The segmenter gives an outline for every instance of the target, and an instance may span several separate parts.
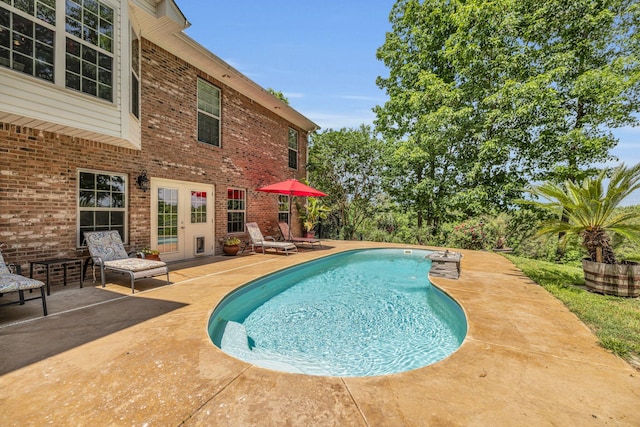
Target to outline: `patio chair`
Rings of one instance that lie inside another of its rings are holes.
[[[20,266],[16,265],[16,274],[12,273],[10,267],[6,264],[0,250],[0,296],[6,293],[18,292],[18,301],[4,302],[0,306],[5,306],[15,304],[24,305],[26,301],[42,299],[43,311],[44,316],[48,315],[46,304],[45,289],[45,283],[37,280],[25,277],[21,275]],[[31,294],[32,290],[40,288],[40,296],[36,296],[29,298],[25,298],[24,291],[28,290]]]
[[[277,242],[273,237],[269,237],[270,240],[265,239],[256,222],[245,223],[250,237],[252,249],[254,252],[256,246],[261,247],[264,255],[266,253],[264,249],[274,249],[277,253],[278,249],[284,251],[287,256],[289,251],[298,252],[297,246],[290,242]]]
[[[322,247],[320,239],[315,238],[299,237],[292,236],[289,225],[285,222],[279,222],[278,224],[279,228],[284,240],[291,243],[296,244],[310,244],[311,248],[315,250],[315,245]]]
[[[105,231],[85,232],[84,235],[86,243],[94,264],[100,266],[101,279],[102,287],[105,287],[105,270],[113,271],[130,275],[132,293],[135,293],[134,282],[137,279],[152,277],[166,274],[167,278],[167,285],[170,284],[168,268],[165,262],[139,258],[130,258],[125,249],[122,241],[119,232],[115,230]]]

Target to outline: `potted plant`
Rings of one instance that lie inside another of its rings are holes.
[[[223,250],[224,254],[230,256],[234,256],[236,255],[240,248],[240,244],[241,242],[239,238],[235,237],[231,237],[226,239],[223,241]]]
[[[312,238],[315,236],[314,228],[322,219],[326,219],[328,214],[332,210],[322,204],[317,197],[308,197],[307,202],[303,208],[299,207],[299,211],[302,210],[300,217],[302,221],[305,237]]]
[[[159,254],[161,253],[157,250],[152,249],[148,248],[144,247],[146,248],[142,248],[139,252],[141,258],[155,260],[160,260]]]
[[[528,192],[549,202],[532,202],[536,205],[554,210],[556,214],[555,218],[543,225],[538,234],[561,234],[564,241],[571,236],[579,236],[589,256],[582,261],[587,289],[599,293],[620,296],[636,297],[640,295],[640,265],[628,261],[618,262],[613,249],[612,238],[618,237],[632,241],[640,241],[640,224],[636,221],[640,216],[638,210],[626,211],[616,209],[624,199],[640,187],[640,164],[628,168],[623,164],[613,170],[605,191],[604,182],[607,178],[607,171],[603,170],[595,177],[585,179],[581,185],[568,180],[562,185],[547,183],[532,187]]]

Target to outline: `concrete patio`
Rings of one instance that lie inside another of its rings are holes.
[[[110,274],[106,289],[87,279],[82,290],[72,281],[67,287],[55,286],[47,302],[51,314],[44,318],[39,300],[20,306],[0,307],[0,426],[178,426],[404,426],[471,425],[640,426],[640,372],[599,346],[594,335],[558,301],[526,277],[502,256],[483,252],[464,252],[460,279],[433,278],[433,282],[460,302],[469,320],[469,332],[460,350],[437,364],[401,374],[362,378],[317,377],[277,372],[253,366],[226,355],[212,344],[207,334],[207,321],[214,307],[230,290],[252,279],[292,265],[348,249],[395,245],[330,241],[324,249],[287,256],[254,254],[235,257],[216,257],[170,265],[172,286],[165,286],[162,278],[137,281],[137,293],[131,296],[127,277]]]

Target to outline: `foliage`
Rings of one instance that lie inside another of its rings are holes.
[[[513,199],[520,196],[525,183],[542,179],[582,178],[589,175],[592,164],[610,159],[609,150],[617,142],[607,129],[636,124],[639,107],[640,64],[637,33],[638,9],[631,0],[613,0],[609,2],[574,1],[568,4],[564,1],[505,0],[489,1],[397,0],[389,16],[392,28],[376,54],[389,70],[389,77],[378,77],[377,84],[390,96],[386,104],[375,108],[377,129],[390,141],[385,174],[385,189],[402,208],[416,212],[416,226],[429,225],[435,233],[444,222],[508,210]]]
[[[588,326],[597,336],[602,346],[628,361],[640,355],[640,298],[626,298],[600,295],[588,292],[582,288],[584,280],[581,268],[565,266],[518,257],[506,256],[525,274],[560,300]]]
[[[240,245],[241,241],[239,238],[235,237],[231,237],[226,239],[225,239],[223,243],[224,246],[235,246]]]
[[[158,255],[161,253],[157,250],[156,250],[145,247],[146,248],[142,248],[139,252],[146,255]]]
[[[331,209],[323,205],[319,198],[312,197],[307,197],[307,203],[303,206],[296,205],[298,209],[300,219],[302,220],[304,229],[308,232],[312,231],[315,226],[322,220],[327,219],[327,215],[331,212]]]
[[[487,236],[484,230],[484,221],[468,220],[455,226],[448,240],[449,245],[457,248],[477,250],[486,249],[488,245],[488,241]]]
[[[540,228],[539,234],[562,234],[565,239],[570,236],[580,236],[591,260],[597,262],[615,263],[616,259],[611,238],[616,235],[631,241],[640,241],[640,225],[634,222],[640,215],[637,211],[624,211],[616,209],[623,200],[640,187],[640,164],[628,168],[622,164],[613,170],[609,183],[605,188],[606,170],[602,170],[596,178],[585,178],[581,184],[567,180],[561,185],[548,182],[529,188],[528,192],[544,201],[532,201],[536,206],[547,209],[557,214]]]
[[[358,129],[329,130],[312,135],[309,153],[309,161],[308,170],[310,179],[328,194],[324,202],[332,208],[332,214],[322,225],[323,233],[332,234],[348,240],[354,238],[357,233],[362,233],[363,222],[374,215],[375,209],[374,203],[380,193],[382,163],[381,159],[382,143],[368,126],[362,126]]]
[[[267,91],[274,96],[286,104],[289,105],[289,101],[281,91],[277,91],[271,88],[268,88]]]

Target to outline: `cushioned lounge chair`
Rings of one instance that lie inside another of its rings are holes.
[[[298,251],[297,246],[289,242],[278,242],[271,237],[267,239],[263,236],[256,222],[252,222],[250,223],[246,223],[246,227],[249,234],[253,251],[255,251],[255,246],[261,247],[264,255],[265,253],[265,249],[273,249],[277,252],[279,250],[284,251],[287,256],[290,251],[297,253]]]
[[[37,280],[25,277],[20,274],[16,274],[12,273],[9,267],[4,261],[1,251],[0,253],[0,296],[6,293],[18,292],[19,297],[18,301],[2,302],[0,306],[4,306],[14,304],[18,304],[22,305],[27,301],[42,299],[43,311],[44,317],[48,314],[46,305],[45,288],[45,283]],[[29,298],[25,298],[24,291],[31,291],[40,288],[40,296],[36,296]],[[20,273],[19,266],[16,266],[16,272]]]
[[[105,270],[113,271],[130,275],[132,293],[135,293],[134,284],[135,279],[152,277],[166,274],[167,280],[167,284],[170,284],[168,268],[165,262],[138,258],[130,258],[125,249],[118,231],[112,230],[108,231],[84,232],[85,240],[94,264],[100,266],[101,280],[102,286],[105,287]]]
[[[279,222],[278,224],[279,228],[284,240],[291,243],[296,244],[309,244],[314,250],[316,245],[322,247],[320,239],[313,238],[299,237],[292,236],[289,225],[285,222]]]

